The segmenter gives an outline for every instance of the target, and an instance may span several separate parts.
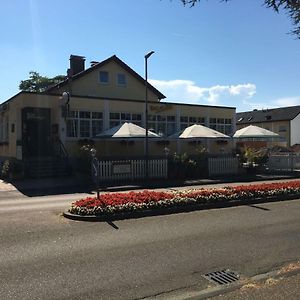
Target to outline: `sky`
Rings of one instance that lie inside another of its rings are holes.
[[[238,112],[259,109],[296,105],[300,105],[300,40],[289,34],[293,27],[289,18],[284,12],[277,13],[263,6],[263,0],[232,0],[226,3],[215,0],[202,1],[193,8],[183,6],[180,0],[50,0],[0,0],[0,104],[17,93],[20,81],[28,78],[30,71],[34,70],[45,76],[51,77],[61,74],[65,76],[71,54],[85,56],[87,68],[91,60],[101,61],[115,54],[144,78],[144,55],[150,51],[156,51],[148,60],[148,77],[150,82],[167,97],[164,101],[207,105],[215,105],[236,107]]]

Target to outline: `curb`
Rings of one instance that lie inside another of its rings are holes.
[[[214,297],[231,292],[240,288],[246,284],[247,284],[264,280],[271,278],[275,279],[285,277],[289,277],[298,274],[300,274],[300,269],[293,270],[282,273],[279,273],[281,269],[277,269],[269,272],[255,275],[249,278],[245,278],[243,281],[234,283],[227,286],[222,286],[218,287],[210,288],[197,292],[195,292],[193,296],[189,296],[181,299],[186,300],[197,300],[210,298]]]
[[[296,200],[300,198],[300,195],[289,195],[291,196],[282,197],[256,198],[248,200],[239,200],[228,202],[223,202],[207,204],[201,204],[181,206],[174,207],[160,208],[155,209],[151,210],[142,210],[138,211],[117,213],[112,215],[81,215],[73,214],[67,211],[63,212],[63,216],[69,219],[80,221],[99,222],[103,222],[120,220],[129,219],[134,219],[152,216],[165,215],[202,210],[225,208],[247,205],[264,203],[285,201],[290,200]]]

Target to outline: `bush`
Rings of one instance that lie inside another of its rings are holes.
[[[249,165],[262,165],[266,163],[268,159],[268,155],[267,151],[255,149],[247,147],[242,150],[240,157],[242,163],[245,163]]]
[[[93,148],[91,145],[87,144],[83,145],[79,145],[80,147],[76,156],[75,165],[74,167],[76,172],[82,173],[87,175],[91,174],[91,158],[92,160],[91,153],[91,149]]]
[[[168,169],[169,171],[169,177],[173,179],[201,178],[207,175],[207,162],[205,153],[202,152],[192,158],[187,155],[187,153],[181,154],[174,153],[173,157],[169,161]]]

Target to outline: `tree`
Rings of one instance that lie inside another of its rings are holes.
[[[291,18],[294,29],[290,32],[294,35],[299,39],[300,39],[300,0],[263,0],[266,7],[271,8],[278,13],[282,9]],[[202,0],[182,0],[180,1],[184,4],[182,5],[189,5],[192,7],[197,3],[198,3]],[[226,2],[230,0],[220,0]]]
[[[66,79],[66,76],[60,75],[58,75],[52,78],[45,77],[40,75],[38,72],[34,71],[30,71],[29,74],[29,79],[26,80],[22,80],[19,85],[19,89],[23,91],[36,92],[42,92],[46,90],[48,88]]]

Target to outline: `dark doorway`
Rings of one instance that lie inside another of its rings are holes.
[[[22,109],[22,133],[23,149],[23,153],[24,157],[38,157],[51,155],[51,151],[50,126],[50,109],[44,108],[31,108],[30,107]]]

